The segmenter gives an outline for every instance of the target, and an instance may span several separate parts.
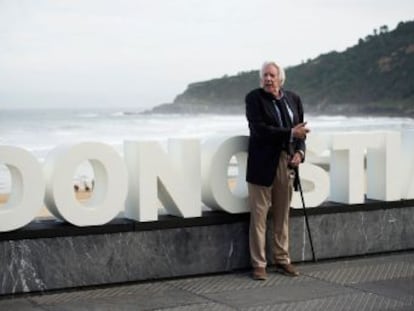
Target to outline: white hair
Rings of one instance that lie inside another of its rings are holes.
[[[264,76],[264,72],[267,66],[271,65],[278,69],[279,75],[279,79],[281,83],[281,85],[282,87],[286,79],[285,71],[282,66],[278,65],[276,62],[272,61],[265,61],[262,66],[260,72],[259,71],[260,77],[261,83],[262,83]]]

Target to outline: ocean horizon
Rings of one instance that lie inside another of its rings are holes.
[[[207,138],[215,136],[229,136],[248,135],[248,127],[245,115],[193,114],[142,114],[143,109],[134,110],[129,107],[125,108],[80,109],[82,110],[45,108],[29,109],[6,109],[0,110],[0,145],[7,145],[23,148],[31,152],[41,163],[51,150],[61,144],[87,142],[99,142],[109,144],[122,155],[123,149],[123,142],[127,140],[152,140],[164,143],[170,138],[197,138],[202,141]],[[414,129],[414,119],[401,117],[349,117],[341,115],[335,116],[322,115],[314,116],[305,114],[305,118],[313,133],[386,130],[400,130]],[[0,193],[8,192],[10,188],[10,177],[7,167],[0,160]],[[91,174],[83,172],[80,168],[80,175]]]

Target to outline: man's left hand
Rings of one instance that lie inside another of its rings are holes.
[[[293,167],[298,167],[299,165],[302,161],[302,155],[298,152],[296,152],[293,156],[290,162],[290,165]]]

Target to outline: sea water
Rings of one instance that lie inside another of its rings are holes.
[[[164,144],[169,138],[197,138],[202,141],[208,137],[219,136],[227,136],[248,135],[248,125],[244,115],[217,115],[201,114],[197,115],[183,114],[144,114],[128,109],[110,109],[77,110],[65,109],[16,109],[0,110],[0,145],[9,145],[23,148],[30,151],[41,163],[53,148],[61,144],[87,142],[101,142],[111,145],[122,155],[124,140],[154,140]],[[305,118],[313,132],[351,131],[358,130],[370,131],[375,130],[401,130],[414,128],[414,119],[409,118],[381,117],[312,116],[305,114]],[[9,193],[11,183],[8,169],[0,159],[0,193]],[[91,179],[91,169],[87,164],[83,164],[75,174],[74,179],[81,180]]]

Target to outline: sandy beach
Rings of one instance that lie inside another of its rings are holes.
[[[77,191],[76,194],[77,199],[81,202],[87,201],[91,196],[92,194],[92,192],[82,191]],[[45,218],[46,217],[53,217],[47,209],[46,207],[43,207],[40,211],[37,217]],[[7,194],[0,194],[0,208],[7,202],[9,195]]]

